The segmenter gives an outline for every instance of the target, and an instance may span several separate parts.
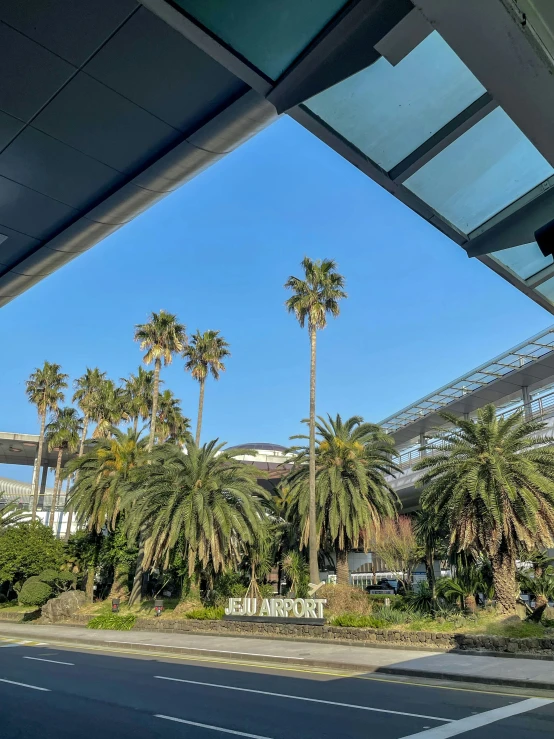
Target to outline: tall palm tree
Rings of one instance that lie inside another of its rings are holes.
[[[97,367],[92,369],[87,367],[86,372],[74,381],[74,385],[75,391],[73,395],[72,402],[77,404],[83,415],[83,426],[78,455],[80,458],[84,453],[84,448],[90,422],[95,417],[98,403],[97,397],[104,381],[106,373],[100,371]],[[73,516],[73,510],[70,506],[68,510],[68,519],[65,536],[67,541],[70,535]],[[67,487],[69,492],[71,480],[68,477]]]
[[[83,456],[84,450],[84,446],[88,431],[88,426],[95,415],[98,403],[97,397],[104,382],[106,373],[101,371],[96,367],[92,369],[87,367],[85,373],[74,381],[75,391],[73,395],[72,401],[77,404],[83,415],[83,424],[80,447],[79,448],[79,456]]]
[[[231,355],[228,349],[229,344],[219,335],[219,331],[209,330],[201,334],[198,330],[191,338],[190,343],[184,351],[184,356],[187,360],[185,367],[198,382],[200,386],[198,412],[195,442],[198,447],[200,442],[204,400],[205,383],[209,372],[215,380],[219,380],[220,372],[225,371],[224,358]]]
[[[337,583],[349,585],[348,551],[362,547],[367,551],[380,527],[381,518],[396,516],[396,497],[385,476],[399,470],[392,460],[396,452],[392,439],[374,424],[364,423],[361,417],[355,416],[343,421],[339,414],[335,417],[319,418],[316,424],[316,529],[318,533],[317,546],[325,542],[334,548],[336,556]],[[300,523],[302,547],[309,541],[309,498],[309,447],[297,447],[293,468],[287,480],[290,487],[290,515]],[[292,438],[310,439],[306,435]]]
[[[57,411],[59,403],[64,401],[64,395],[63,391],[67,386],[68,375],[61,372],[61,365],[45,361],[43,367],[35,370],[26,382],[26,393],[30,402],[37,407],[40,420],[40,429],[37,456],[35,464],[33,493],[32,520],[36,519],[39,491],[39,473],[41,468],[47,413]]]
[[[58,450],[53,493],[50,515],[47,525],[55,526],[55,514],[57,501],[61,487],[61,467],[63,454],[68,452],[73,453],[78,450],[83,422],[74,408],[67,407],[59,409],[54,419],[46,426],[45,437],[48,445],[49,451]]]
[[[92,420],[96,422],[96,427],[93,433],[93,438],[107,438],[112,432],[113,428],[117,426],[120,422],[129,418],[125,405],[125,391],[121,388],[116,386],[112,380],[108,379],[103,379],[94,397],[94,403],[92,407]]]
[[[139,366],[136,375],[130,374],[129,378],[120,378],[124,384],[125,400],[125,406],[128,412],[130,418],[133,422],[133,430],[137,432],[139,419],[146,421],[151,416],[154,377],[154,372],[151,370],[146,370]]]
[[[315,424],[316,414],[316,345],[317,331],[326,328],[328,314],[336,318],[339,314],[339,300],[348,297],[344,289],[344,277],[337,272],[335,261],[326,259],[313,261],[306,256],[301,263],[305,274],[303,279],[291,275],[285,284],[285,288],[294,293],[285,303],[287,310],[295,315],[302,329],[307,322],[310,342],[310,396],[309,419],[309,557],[310,577],[313,584],[319,582],[316,516]]]
[[[180,405],[180,400],[174,396],[171,390],[167,389],[159,395],[159,406],[156,427],[159,440],[173,442],[178,444],[182,443],[191,438],[190,429],[190,420],[183,415]]]
[[[444,412],[440,415],[453,426],[448,430],[439,430],[436,434],[443,449],[437,455],[422,459],[414,465],[414,470],[423,470],[424,474],[418,483],[423,489],[421,504],[424,510],[431,510],[444,522],[451,533],[450,548],[452,552],[466,551],[485,554],[491,563],[495,593],[499,609],[503,612],[514,613],[517,595],[516,574],[516,555],[522,550],[531,551],[538,546],[547,547],[552,546],[554,531],[554,457],[553,438],[539,435],[546,425],[539,421],[525,421],[521,412],[506,418],[497,417],[494,405],[490,404],[479,410],[476,420],[459,418],[453,414]]]
[[[177,322],[176,316],[162,310],[157,314],[153,312],[148,323],[136,325],[134,339],[140,343],[140,350],[146,350],[143,360],[146,365],[154,362],[154,377],[152,399],[150,434],[148,444],[148,451],[152,450],[155,439],[161,364],[163,359],[164,367],[172,362],[173,354],[183,351],[187,341],[185,326]]]
[[[20,510],[17,502],[13,501],[0,508],[0,534],[10,526],[27,522],[29,519],[28,513]]]
[[[257,469],[236,459],[244,450],[224,450],[224,445],[213,441],[199,448],[190,439],[186,444],[186,454],[172,444],[159,445],[153,454],[155,460],[152,464],[138,470],[130,482],[124,504],[133,510],[131,532],[137,535],[142,528],[148,532],[144,565],[167,564],[172,550],[184,541],[184,558],[188,565],[189,575],[198,575],[200,571],[216,573],[243,560],[243,544],[252,544],[258,535],[264,514],[261,501],[267,497],[266,492],[257,484]]]

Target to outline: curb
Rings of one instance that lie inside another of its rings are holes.
[[[156,654],[175,654],[194,657],[213,657],[239,663],[288,665],[292,667],[310,667],[348,672],[416,678],[521,689],[530,689],[554,692],[554,682],[533,681],[513,678],[498,678],[437,671],[431,671],[389,666],[375,666],[328,660],[308,659],[296,660],[277,656],[244,653],[238,654],[234,651],[212,650],[207,654],[206,650],[187,647],[122,642],[115,639],[101,641],[89,639],[61,637],[45,637],[46,643],[73,646],[79,646],[112,649],[117,646],[118,650],[132,654],[139,650]],[[475,651],[474,656],[486,656]],[[115,636],[119,632],[112,632]],[[460,654],[469,654],[467,651]]]

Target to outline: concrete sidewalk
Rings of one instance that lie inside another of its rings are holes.
[[[356,672],[377,673],[469,682],[520,688],[531,688],[554,691],[554,661],[469,655],[459,652],[437,652],[352,646],[255,638],[135,631],[99,631],[78,627],[58,625],[16,624],[0,622],[0,637],[72,645],[84,645],[114,649],[124,649],[230,659],[241,661],[300,665]]]

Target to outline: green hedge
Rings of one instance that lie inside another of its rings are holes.
[[[371,628],[382,628],[385,626],[385,622],[372,616],[367,616],[351,613],[345,613],[332,618],[330,622],[332,626],[349,627],[354,627],[358,628],[362,627]]]
[[[114,614],[108,614],[104,615],[100,615],[94,618],[87,624],[87,628],[93,629],[110,630],[119,630],[124,631],[132,629],[136,620],[136,616],[133,614],[123,615],[125,616]]]
[[[19,604],[25,606],[43,606],[52,596],[52,587],[46,583],[42,582],[35,577],[31,577],[23,585],[18,597]]]

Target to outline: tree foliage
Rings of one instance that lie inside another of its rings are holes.
[[[52,529],[36,521],[31,523],[21,523],[7,529],[0,537],[0,581],[6,581],[17,582],[38,574],[47,569],[59,569],[64,559],[63,543],[55,538]]]

